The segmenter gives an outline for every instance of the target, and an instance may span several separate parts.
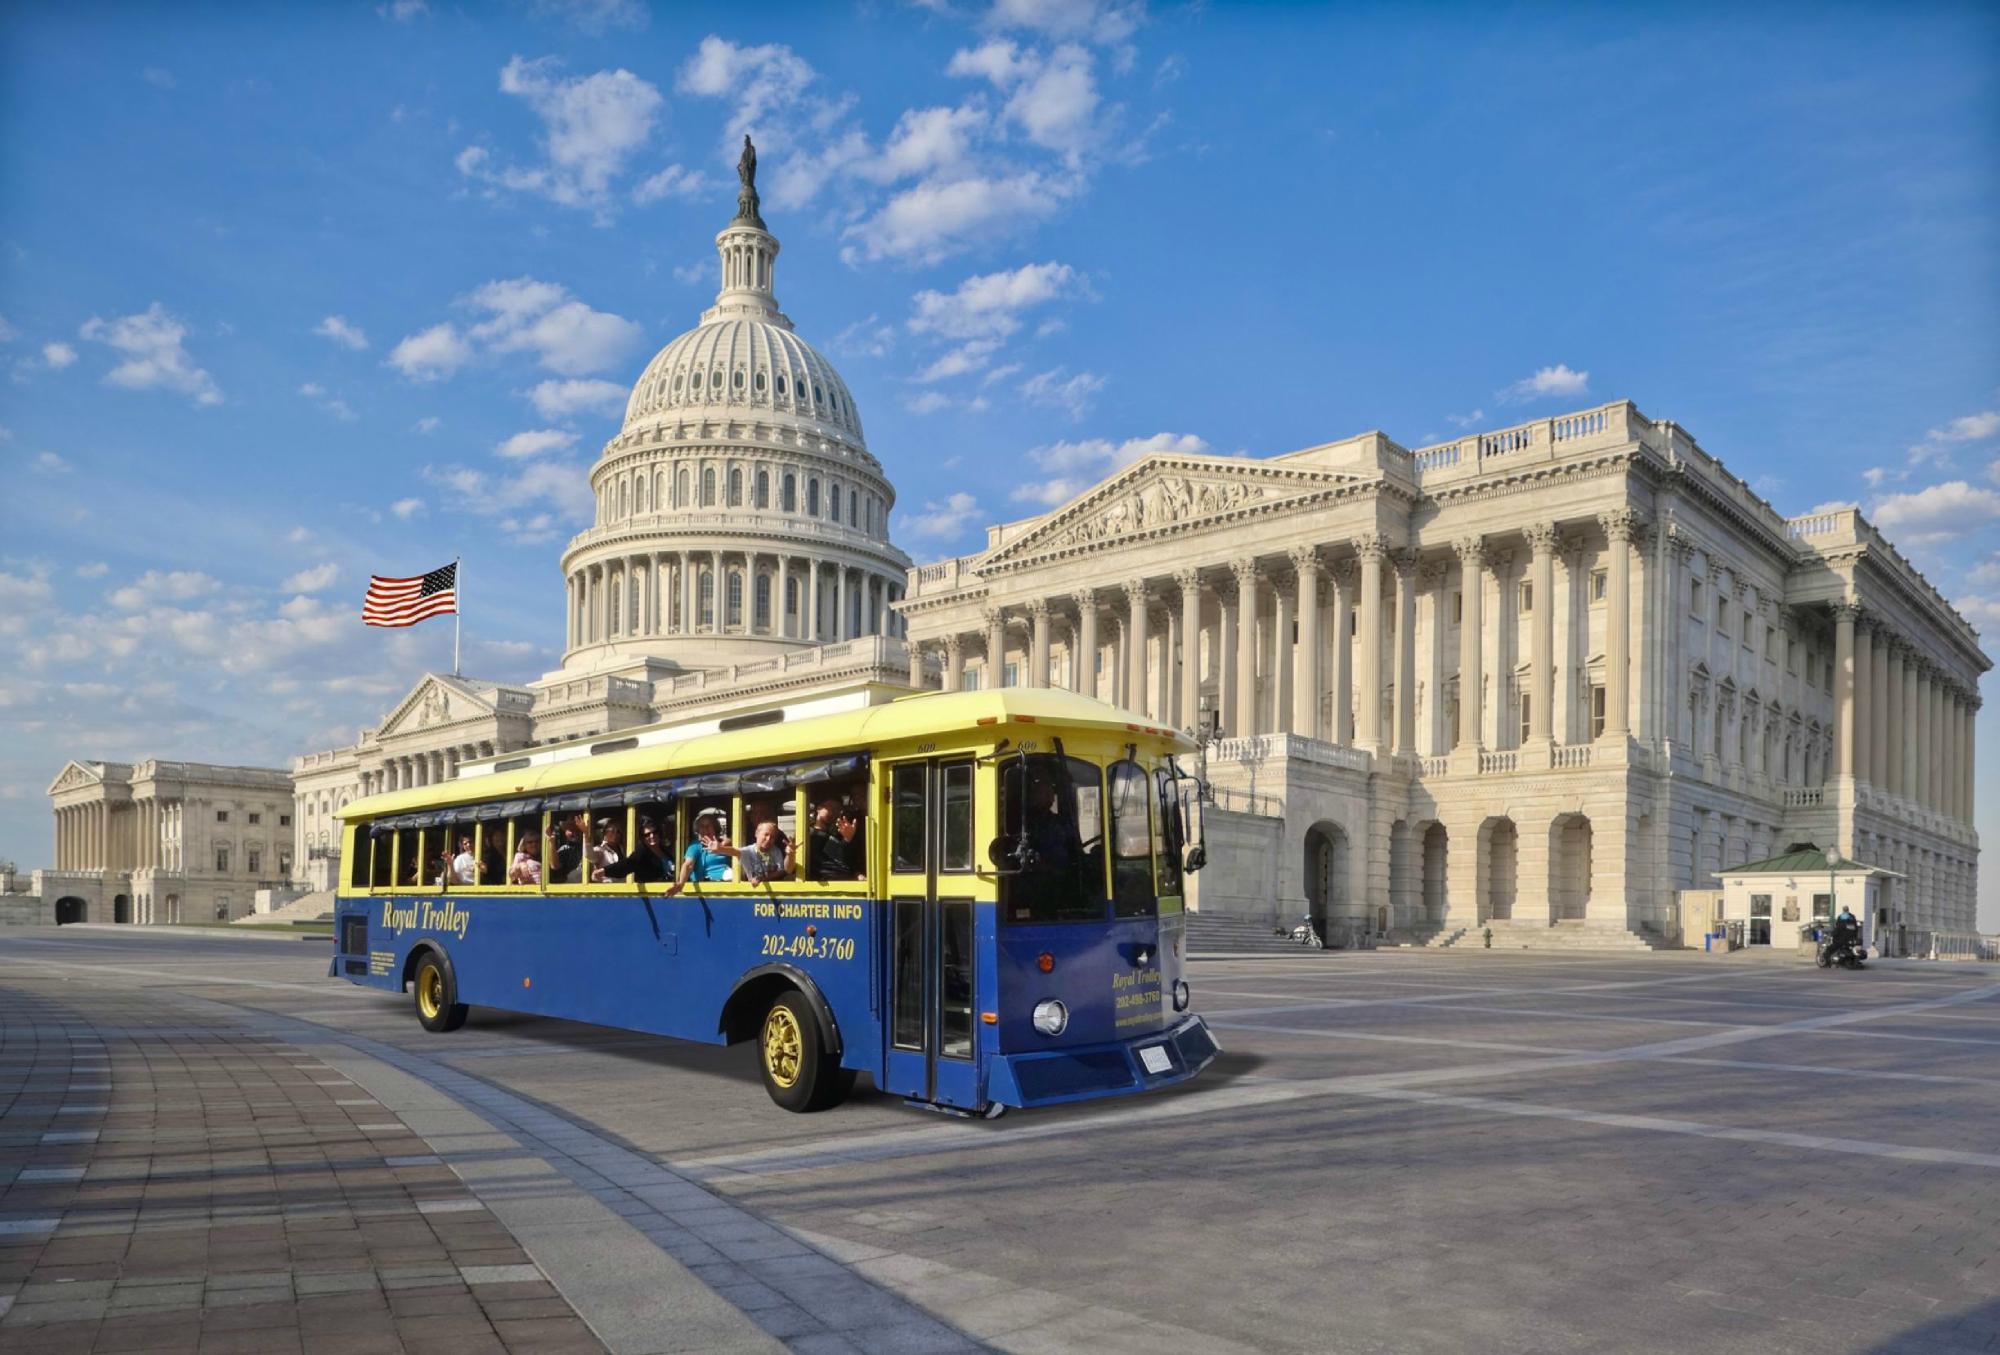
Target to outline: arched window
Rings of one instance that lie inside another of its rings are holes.
[[[731,570],[727,577],[726,612],[726,624],[732,628],[741,626],[743,610],[743,576],[740,570]]]
[[[733,374],[733,384],[735,389],[740,392],[743,388],[744,384],[744,374],[741,369],[737,369]]]
[[[817,517],[820,512],[820,486],[817,478],[809,478],[807,486],[807,512],[809,516]]]
[[[769,508],[770,476],[768,470],[760,470],[757,474],[755,485],[755,497],[754,506],[760,510]]]
[[[754,380],[754,388],[757,393],[762,394],[766,388],[766,374],[761,370],[756,373]]]
[[[690,479],[688,470],[684,468],[677,472],[677,481],[675,506],[684,508],[690,505]]]
[[[793,473],[787,472],[783,477],[781,489],[781,497],[780,506],[783,511],[788,513],[795,512],[797,508],[796,477]]]
[[[768,575],[760,574],[757,578],[755,587],[754,624],[759,628],[768,629],[771,624],[771,580]]]
[[[644,513],[646,509],[647,479],[642,475],[635,480],[634,491],[635,498],[634,505],[634,513]]]
[[[743,505],[743,475],[741,470],[732,468],[729,472],[728,483],[728,506],[734,507]]]
[[[795,578],[787,578],[785,584],[784,611],[787,616],[793,616],[799,614],[799,581]]]
[[[655,476],[653,503],[656,513],[665,504],[667,496],[667,475],[663,470]]]
[[[610,633],[615,635],[621,632],[622,613],[621,602],[622,582],[615,578],[611,582],[609,594]]]
[[[697,606],[698,624],[703,627],[712,627],[714,623],[714,576],[711,570],[703,569],[698,577],[698,602]]]
[[[833,484],[829,486],[828,501],[828,514],[829,520],[838,523],[841,519],[841,490],[838,484]]]
[[[705,468],[702,472],[702,486],[701,501],[703,506],[713,506],[716,502],[716,471],[712,468]]]

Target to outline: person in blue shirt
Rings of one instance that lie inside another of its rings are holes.
[[[690,880],[699,883],[727,881],[730,877],[730,860],[739,854],[738,849],[727,841],[722,833],[720,812],[707,809],[695,817],[695,840],[690,842],[681,860],[675,882],[664,892],[669,896],[678,895]]]

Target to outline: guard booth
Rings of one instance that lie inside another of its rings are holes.
[[[1811,842],[1793,843],[1780,855],[1727,868],[1716,873],[1722,884],[1721,917],[1732,932],[1739,928],[1745,947],[1812,950],[1816,944],[1811,934],[1814,929],[1825,930],[1844,905],[1862,925],[1862,944],[1877,954],[1894,932],[1886,925],[1888,881],[1903,878],[1894,872],[1861,863],[1836,853],[1830,862],[1826,850]]]

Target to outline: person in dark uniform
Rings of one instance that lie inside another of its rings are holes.
[[[818,882],[865,880],[865,839],[861,814],[844,804],[835,811],[831,832],[814,832],[811,844],[811,878]]]

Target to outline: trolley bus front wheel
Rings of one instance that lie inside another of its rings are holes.
[[[757,1044],[760,1071],[771,1099],[788,1111],[807,1113],[828,1109],[844,1101],[854,1087],[855,1071],[840,1067],[836,1059],[828,1053],[818,1017],[811,1003],[797,990],[787,990],[774,999],[760,1027]]]
[[[448,963],[436,950],[426,949],[418,960],[414,972],[414,1002],[420,1023],[425,1030],[435,1033],[451,1032],[462,1027],[468,1017],[468,1006],[457,1001],[455,978]]]

